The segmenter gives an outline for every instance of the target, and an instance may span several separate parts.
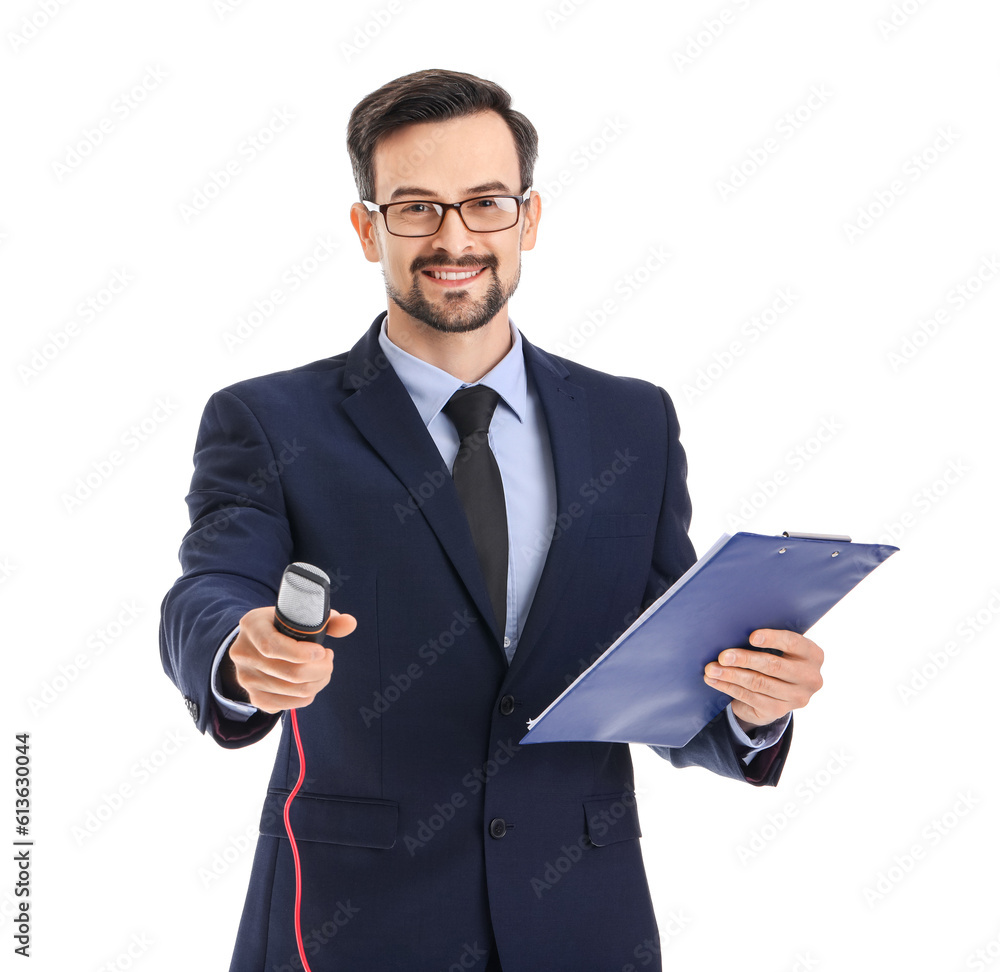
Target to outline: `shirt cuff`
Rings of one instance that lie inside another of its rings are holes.
[[[234,721],[245,722],[258,711],[257,706],[229,699],[222,695],[217,682],[217,674],[222,658],[239,631],[238,625],[227,637],[218,650],[214,660],[211,676],[211,686],[213,696],[224,716]]]
[[[791,718],[791,712],[769,724],[755,728],[753,739],[741,728],[732,711],[731,702],[726,708],[729,724],[737,744],[750,749],[750,752],[742,757],[744,764],[748,765],[757,753],[774,745],[780,740]]]

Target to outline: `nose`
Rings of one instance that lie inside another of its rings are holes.
[[[450,209],[445,212],[442,224],[433,240],[434,246],[439,249],[457,253],[463,250],[475,247],[474,234],[465,226],[458,209]]]

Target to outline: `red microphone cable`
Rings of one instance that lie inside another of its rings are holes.
[[[289,813],[292,801],[302,786],[305,776],[305,760],[297,722],[296,710],[293,708],[289,710],[299,763],[299,776],[285,803],[284,810],[284,820],[292,851],[294,861],[296,885],[294,919],[296,940],[300,959],[303,966],[304,972],[312,972],[306,957],[301,932],[300,914],[302,887],[300,861],[297,847],[291,827]]]
[[[296,640],[322,643],[330,614],[330,577],[322,570],[309,564],[297,562],[286,567],[282,577],[275,609],[274,624],[278,631]],[[298,726],[296,708],[288,709],[299,762],[299,773],[297,781],[286,799],[283,817],[294,860],[295,882],[294,928],[298,951],[304,972],[312,972],[306,957],[301,930],[302,879],[300,858],[290,821],[290,806],[305,780],[305,759]]]

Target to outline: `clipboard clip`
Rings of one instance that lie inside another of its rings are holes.
[[[812,533],[792,532],[784,531],[781,535],[788,538],[808,539],[847,543],[851,543],[851,537],[844,535],[831,535]]]

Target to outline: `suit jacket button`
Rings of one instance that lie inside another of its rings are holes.
[[[513,712],[515,707],[515,701],[513,696],[509,695],[506,695],[501,699],[499,708],[502,715],[507,716]]]
[[[186,706],[193,720],[197,723],[198,719],[199,709],[197,702],[191,698],[185,697],[184,700]]]
[[[494,818],[490,823],[489,832],[492,837],[498,839],[503,837],[507,831],[507,827],[504,818]]]

